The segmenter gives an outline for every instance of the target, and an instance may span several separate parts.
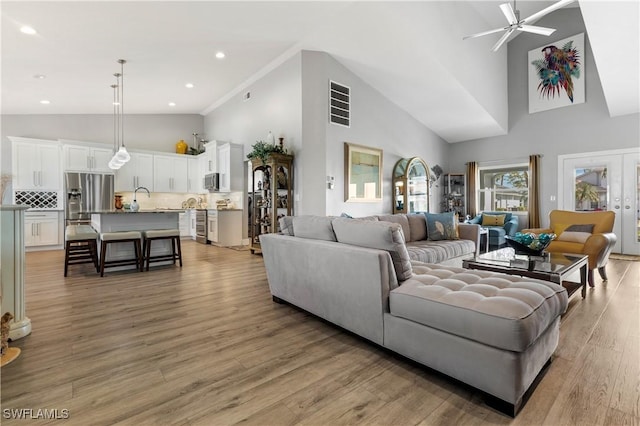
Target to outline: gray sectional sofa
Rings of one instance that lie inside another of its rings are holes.
[[[522,405],[528,390],[551,357],[558,343],[560,316],[567,308],[567,294],[564,288],[550,282],[411,260],[400,224],[386,221],[371,221],[313,216],[292,217],[287,231],[291,235],[267,234],[260,236],[269,285],[274,301],[290,303],[393,351],[479,389],[498,400],[502,410],[514,416]]]

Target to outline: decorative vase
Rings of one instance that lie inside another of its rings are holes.
[[[279,139],[279,145],[282,150],[283,148],[283,143],[284,139],[285,138],[281,137]]]
[[[121,210],[123,208],[122,195],[115,195],[115,207],[117,210]]]
[[[266,143],[271,145],[275,145],[275,139],[271,131],[269,131],[266,139]]]
[[[176,147],[176,153],[179,154],[185,154],[188,148],[188,146],[185,142],[184,140],[179,140],[176,144],[175,149]]]

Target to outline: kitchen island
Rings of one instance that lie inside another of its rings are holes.
[[[107,210],[91,212],[91,225],[98,233],[128,231],[141,231],[168,229],[179,229],[179,214],[185,210],[142,210],[134,213],[128,210]],[[136,257],[132,243],[117,243],[107,246],[106,260],[116,260],[131,259]],[[170,241],[159,240],[154,242],[151,248],[151,256],[169,255],[173,252]],[[130,265],[111,268],[113,270],[135,269],[135,265]],[[170,261],[156,263],[160,265],[173,263]]]

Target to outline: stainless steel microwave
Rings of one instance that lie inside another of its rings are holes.
[[[204,177],[204,188],[211,191],[219,191],[219,173],[212,173],[210,174],[206,174]]]

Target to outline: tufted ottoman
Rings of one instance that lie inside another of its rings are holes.
[[[567,294],[564,288],[554,283],[496,273],[414,262],[413,269],[415,275],[389,294],[389,313],[385,317],[385,346],[472,385],[476,383],[491,394],[513,405],[514,413],[519,409],[524,394],[551,356],[558,342],[559,317],[567,309]]]

